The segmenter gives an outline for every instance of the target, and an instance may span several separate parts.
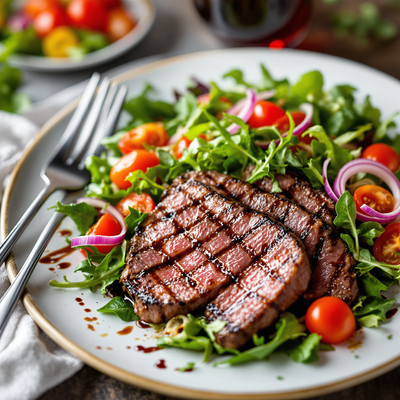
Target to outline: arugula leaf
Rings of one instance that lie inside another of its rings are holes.
[[[400,266],[383,263],[376,260],[371,254],[369,250],[365,249],[360,249],[360,253],[359,262],[356,268],[362,274],[363,274],[377,268],[386,273],[387,275],[396,279],[400,279]]]
[[[84,202],[75,204],[64,205],[58,201],[56,205],[49,208],[49,209],[53,209],[57,212],[64,214],[70,217],[76,225],[81,234],[82,235],[86,234],[87,230],[93,225],[95,219],[98,215],[97,210],[92,206]]]
[[[98,312],[105,313],[111,313],[116,315],[122,320],[126,322],[135,321],[140,319],[136,314],[133,308],[131,303],[129,301],[125,301],[122,297],[116,296],[101,308],[97,309]]]
[[[373,142],[377,142],[383,140],[385,137],[389,128],[393,127],[397,126],[396,125],[393,120],[398,114],[399,116],[399,112],[395,112],[381,123],[377,129],[373,137]]]
[[[311,71],[301,76],[298,82],[292,86],[292,96],[299,104],[308,101],[312,101],[320,99],[323,94],[323,90],[322,92],[324,82],[323,77],[320,71]]]
[[[126,217],[125,218],[125,222],[127,226],[127,232],[126,236],[127,238],[131,238],[133,236],[135,228],[142,222],[143,222],[146,217],[147,217],[148,213],[144,213],[128,206],[130,214]]]
[[[186,366],[179,368],[177,368],[178,371],[183,372],[192,371],[194,369],[195,363],[193,362],[188,362]]]
[[[385,299],[378,297],[369,296],[363,301],[362,306],[355,309],[354,314],[357,320],[357,322],[366,327],[377,327],[379,322],[386,320],[386,314],[396,301],[396,299]]]
[[[234,356],[227,360],[215,363],[215,365],[236,365],[255,360],[264,360],[266,359],[283,344],[289,340],[296,339],[301,336],[306,336],[304,325],[300,324],[293,314],[285,313],[281,317],[275,326],[277,330],[272,340],[266,343],[244,351],[239,354]],[[300,359],[300,355],[298,354],[294,356]],[[299,354],[301,351],[297,350]]]
[[[295,340],[287,342],[277,350],[283,352],[287,354],[291,357],[293,361],[297,362],[306,363],[312,363],[318,361],[318,352],[320,349],[320,341],[322,337],[316,334],[317,333],[312,333],[305,337],[299,338]]]
[[[115,280],[119,280],[121,272],[125,264],[127,242],[125,240],[122,244],[115,247],[105,256],[97,266],[94,262],[98,263],[99,254],[93,246],[76,246],[75,248],[84,249],[88,258],[80,262],[75,270],[75,272],[81,271],[84,275],[85,281],[71,282],[64,276],[65,282],[59,282],[55,280],[50,280],[50,286],[64,288],[88,288],[92,291],[97,285],[101,285],[100,290],[102,294],[106,294],[106,287],[113,283]],[[95,253],[91,253],[88,249],[92,250]]]
[[[334,139],[334,143],[338,145],[343,145],[349,143],[354,140],[359,140],[359,141],[363,140],[365,136],[364,133],[371,131],[373,127],[371,123],[362,126],[357,129],[357,130],[353,131],[349,131],[341,135]]]
[[[364,222],[358,227],[357,232],[358,236],[366,241],[369,246],[373,246],[374,240],[376,238],[380,237],[381,235],[385,230],[379,223],[375,222]]]

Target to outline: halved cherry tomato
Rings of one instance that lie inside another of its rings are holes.
[[[192,142],[192,141],[187,138],[186,136],[182,136],[177,142],[174,147],[173,153],[174,152],[175,159],[179,159],[181,158],[183,154],[183,150],[188,148]],[[198,136],[206,140],[206,136],[203,134],[201,134]]]
[[[38,35],[43,38],[47,35],[53,30],[58,27],[68,25],[68,20],[67,16],[64,11],[61,7],[54,7],[46,10],[42,12],[34,19],[33,24],[35,30]]]
[[[272,126],[277,120],[285,115],[285,111],[280,107],[274,103],[267,101],[261,101],[256,103],[252,114],[249,119],[248,123],[251,128],[258,128],[264,126]]]
[[[47,57],[64,58],[69,56],[68,51],[70,48],[78,46],[79,42],[79,38],[75,32],[70,28],[65,26],[61,26],[52,30],[43,40],[42,46],[44,55]]]
[[[105,31],[107,23],[107,12],[102,3],[97,0],[72,0],[69,4],[67,8],[67,13],[73,25],[78,27],[96,31]]]
[[[378,238],[376,240],[373,247],[373,253],[375,257],[378,261],[387,263],[393,265],[400,265],[400,256],[394,253],[400,253],[400,223],[396,223],[387,226],[384,233]]]
[[[110,174],[110,178],[113,183],[121,189],[126,189],[132,186],[131,182],[125,180],[128,175],[132,172],[139,170],[146,172],[148,168],[153,167],[159,164],[159,160],[156,154],[152,152],[143,149],[139,149],[131,152],[127,154],[120,158],[118,162],[112,167]]]
[[[108,19],[106,29],[108,36],[113,42],[119,40],[130,32],[136,26],[136,22],[133,19],[127,12],[124,8],[116,8],[108,11]]]
[[[353,197],[355,201],[358,212],[365,214],[361,209],[362,204],[366,204],[373,209],[381,213],[388,213],[393,211],[395,204],[395,200],[392,194],[387,190],[379,186],[375,185],[365,185],[358,188],[355,192]]]
[[[116,219],[109,213],[105,213],[93,226],[89,228],[89,229],[86,233],[87,236],[94,235],[113,236],[117,235],[121,233],[121,227]],[[100,253],[106,254],[112,250],[116,245],[108,245],[106,246],[95,246]],[[86,256],[85,250],[81,249],[81,253]],[[91,252],[89,248],[86,249]]]
[[[369,146],[364,150],[362,154],[362,158],[370,159],[379,162],[389,168],[392,172],[396,172],[400,166],[400,157],[396,150],[389,146],[383,143],[377,143]]]
[[[135,193],[132,193],[122,199],[118,202],[116,207],[124,217],[127,217],[130,213],[129,207],[145,213],[148,213],[155,209],[155,204],[153,200],[149,194],[143,193],[139,195]]]
[[[323,342],[333,344],[342,342],[348,339],[354,332],[356,327],[356,323],[354,315],[350,307],[343,300],[333,297],[322,297],[312,303],[306,312],[305,321],[307,328],[311,333],[316,333],[321,336]]]
[[[139,126],[135,128],[124,134],[118,143],[118,147],[123,154],[127,154],[134,150],[139,149],[143,149],[145,144],[146,144],[158,147],[163,146],[167,144],[169,138],[167,133],[164,128],[162,123],[157,122],[155,123],[147,123]]]
[[[58,1],[56,0],[27,0],[24,4],[24,12],[33,18],[36,18],[39,14],[48,9],[51,8],[59,7],[60,5]]]

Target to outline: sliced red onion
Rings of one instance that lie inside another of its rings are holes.
[[[324,161],[322,172],[324,182],[324,186],[327,193],[336,203],[339,199],[334,192],[331,187],[327,176],[327,169],[331,159],[330,158]]]
[[[244,103],[245,105],[247,99],[243,98],[233,105],[231,108],[227,110],[227,114],[233,115],[237,115],[244,106]],[[264,91],[256,94],[256,102],[263,101],[261,100],[266,100],[272,97],[276,94],[276,90],[274,89],[272,90]]]
[[[343,166],[340,170],[334,182],[334,186],[333,188],[335,197],[338,198],[343,194],[346,189],[346,182],[354,175],[361,172],[365,173],[369,173],[380,178],[390,189],[395,200],[395,207],[393,211],[389,213],[381,213],[371,208],[368,205],[364,204],[360,207],[367,215],[357,212],[357,219],[365,222],[370,221],[386,224],[393,221],[400,216],[400,183],[392,172],[387,167],[380,163],[372,160],[360,158],[352,161]],[[327,191],[328,195],[334,200],[336,201],[329,192]]]
[[[256,101],[256,95],[254,91],[250,89],[246,89],[246,101],[239,113],[238,112],[237,117],[241,118],[244,122],[248,121],[254,109],[254,108]],[[227,128],[227,131],[231,134],[233,134],[237,132],[240,128],[240,126],[234,123]]]
[[[305,114],[305,118],[304,119],[299,125],[294,128],[293,132],[293,136],[297,136],[301,134],[311,125],[313,114],[313,106],[309,103],[303,103],[299,106],[299,110]],[[261,141],[257,141],[257,145],[262,148],[265,149],[269,147],[270,141],[263,142]],[[284,133],[283,132],[282,137],[284,137],[288,135],[289,131],[288,131]]]
[[[32,21],[30,17],[28,15],[24,14],[18,14],[11,16],[8,21],[7,24],[9,28],[12,32],[17,32],[25,30]]]
[[[110,213],[117,221],[121,227],[121,233],[114,236],[94,235],[80,236],[72,239],[71,243],[71,247],[87,245],[100,246],[104,246],[115,245],[119,244],[124,240],[127,229],[125,221],[123,215],[112,205],[100,199],[88,197],[80,198],[75,203],[80,203],[84,202],[96,208],[101,209],[100,214]],[[103,209],[106,207],[105,211]]]

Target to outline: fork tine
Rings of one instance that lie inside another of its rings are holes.
[[[100,143],[102,139],[113,134],[127,93],[127,87],[123,85],[119,87],[118,83],[113,83],[111,87],[102,112],[102,125],[100,123],[91,143],[83,158],[78,168],[84,168],[85,158],[89,155],[94,155],[99,156],[104,148]]]
[[[54,153],[54,158],[60,158],[63,160],[67,159],[68,155],[70,151],[75,138],[91,104],[101,77],[99,73],[95,72],[92,76],[87,86],[86,87],[78,106],[75,111],[62,137],[61,138],[60,143],[57,147]]]
[[[110,84],[110,79],[106,76],[100,86],[98,93],[95,98],[94,102],[87,117],[85,122],[75,143],[74,142],[74,147],[66,162],[67,165],[70,165],[74,163],[79,163],[81,160],[84,152],[92,136],[101,114],[102,108],[107,95]]]

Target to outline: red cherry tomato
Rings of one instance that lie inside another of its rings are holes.
[[[116,219],[109,213],[105,213],[93,226],[89,228],[89,229],[86,233],[87,236],[92,235],[113,236],[117,235],[121,233],[121,227]],[[109,245],[105,246],[95,246],[100,253],[106,254],[110,252],[116,245]],[[86,256],[85,250],[81,249],[81,253]],[[86,251],[91,251],[88,247]]]
[[[133,19],[127,12],[124,8],[116,8],[108,11],[108,19],[106,29],[107,34],[111,41],[116,41],[120,39],[129,33],[136,26],[136,22]]]
[[[333,344],[342,342],[346,340],[354,333],[356,326],[356,321],[353,313],[351,309],[343,300],[333,297],[322,297],[312,303],[306,312],[305,321],[307,328],[311,333],[316,333],[321,336],[323,342]]]
[[[23,6],[25,13],[32,17],[32,18],[36,18],[39,14],[48,9],[51,8],[59,7],[60,5],[57,0],[27,0]]]
[[[145,213],[148,213],[155,209],[155,204],[153,200],[149,194],[143,193],[139,195],[135,193],[132,193],[122,199],[118,202],[116,207],[121,213],[126,218],[130,213],[129,207]]]
[[[59,7],[53,7],[46,10],[42,12],[34,19],[33,24],[35,30],[38,36],[43,38],[56,28],[62,26],[68,25],[68,19],[63,9]]]
[[[249,119],[248,123],[251,128],[258,128],[264,126],[272,126],[277,120],[285,115],[285,111],[280,107],[274,103],[267,101],[261,101],[256,103],[252,114]]]
[[[148,168],[153,167],[159,164],[159,160],[156,154],[152,152],[142,149],[138,149],[133,151],[129,153],[120,158],[118,162],[112,167],[110,174],[110,179],[115,185],[121,189],[126,189],[132,186],[131,182],[125,180],[128,175],[132,172],[139,170],[146,172]]]
[[[187,138],[186,136],[182,136],[175,145],[174,148],[173,152],[176,159],[180,159],[181,158],[183,154],[183,150],[188,148],[192,142],[192,141]],[[206,136],[204,134],[200,134],[199,137],[202,138],[206,140]]]
[[[80,28],[85,28],[90,30],[99,31],[105,31],[107,23],[107,15],[106,10],[102,4],[102,3],[97,0],[72,0],[67,7],[67,13],[73,25]]]
[[[364,150],[362,154],[362,158],[370,159],[379,162],[389,168],[392,172],[396,172],[400,166],[400,157],[396,150],[389,146],[383,143],[377,143],[369,146]]]
[[[384,233],[378,238],[376,240],[373,247],[373,252],[374,256],[378,261],[387,263],[393,265],[400,265],[400,256],[394,253],[400,253],[400,223],[396,223],[387,226]]]
[[[143,149],[145,144],[154,146],[159,147],[163,146],[167,144],[169,138],[167,133],[164,128],[162,123],[146,123],[135,128],[124,134],[118,143],[118,147],[123,154],[127,154],[134,150],[139,149]]]
[[[373,209],[381,213],[388,213],[393,211],[395,204],[395,200],[392,194],[387,190],[379,186],[373,185],[365,185],[358,188],[355,192],[353,197],[355,201],[358,212],[365,214],[361,209],[362,204],[366,204]]]

